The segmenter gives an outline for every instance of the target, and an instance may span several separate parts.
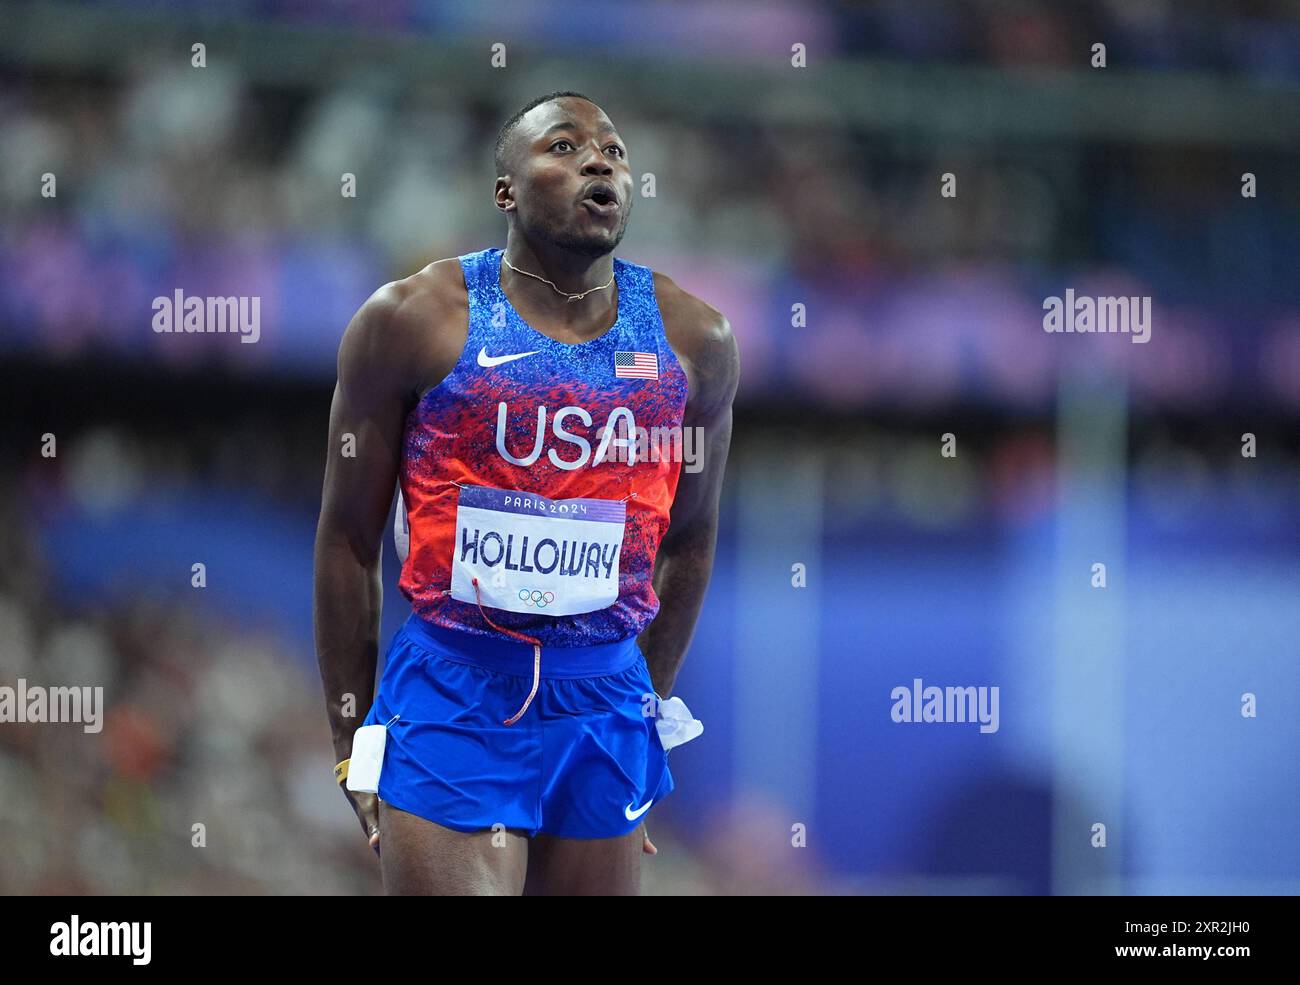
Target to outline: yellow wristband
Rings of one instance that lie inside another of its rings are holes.
[[[334,771],[336,782],[341,783],[345,782],[348,776],[350,758],[342,761],[334,767]]]

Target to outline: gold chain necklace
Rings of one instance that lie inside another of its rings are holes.
[[[612,271],[610,281],[603,285],[592,288],[586,291],[574,294],[562,291],[551,281],[515,267],[503,256],[503,262],[515,272],[537,279],[549,285],[558,293],[566,297],[569,302],[581,300],[591,293],[610,287],[614,282],[614,275]]]

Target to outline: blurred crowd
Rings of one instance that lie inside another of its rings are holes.
[[[87,734],[78,723],[8,724],[0,728],[0,817],[11,843],[0,859],[0,892],[12,894],[100,894],[351,893],[376,891],[377,870],[332,781],[328,732],[312,681],[284,641],[218,617],[155,583],[125,598],[69,599],[33,529],[20,521],[11,500],[4,503],[0,587],[0,680],[6,685],[103,686],[103,731]]]
[[[523,25],[530,37],[556,47],[584,46],[598,39],[602,47],[620,50],[678,45],[713,50],[719,25],[726,25],[726,41],[733,50],[757,49],[779,32],[800,24],[814,31],[836,55],[869,54],[1010,66],[1064,66],[1095,41],[1105,38],[1118,58],[1168,67],[1208,68],[1275,77],[1300,78],[1300,33],[1294,21],[1294,5],[1286,0],[1245,0],[1229,5],[1203,0],[1078,0],[1064,5],[1020,0],[793,0],[740,7],[723,0],[702,3],[677,0],[628,0],[593,17],[591,6],[579,0],[551,0],[541,12],[524,0],[509,0],[486,7],[471,0],[336,0],[308,4],[299,0],[186,0],[186,12],[303,25],[317,25],[430,34],[454,41],[492,30],[496,36],[511,25]],[[154,0],[112,0],[120,10],[153,10]]]
[[[747,348],[742,401],[779,393],[826,406],[940,402],[958,394],[996,403],[1046,405],[1065,346],[1039,346],[1040,301],[1066,284],[1098,293],[1151,294],[1179,362],[1202,365],[1205,378],[1180,370],[1181,383],[1208,392],[1232,386],[1300,405],[1300,385],[1275,368],[1300,357],[1299,284],[1287,273],[1300,258],[1300,195],[1289,192],[1296,162],[1262,150],[1238,161],[1213,148],[1060,144],[942,145],[817,123],[772,122],[760,110],[705,124],[660,116],[615,84],[591,95],[605,103],[628,142],[634,173],[656,177],[654,198],[638,198],[622,255],[669,271],[728,314]],[[514,103],[463,99],[439,85],[406,85],[380,75],[351,74],[309,86],[266,87],[219,58],[202,71],[156,57],[121,65],[111,76],[70,68],[4,77],[0,115],[0,343],[62,358],[102,352],[148,356],[165,364],[227,363],[265,373],[299,372],[329,378],[342,326],[374,287],[439,258],[503,242],[503,222],[491,203],[491,139]],[[257,296],[268,325],[258,346],[198,344],[149,331],[152,299],[179,288],[191,295]],[[909,50],[908,38],[935,34],[910,4],[845,7],[842,16],[893,22],[893,31],[867,32],[895,56],[953,59],[954,51]],[[1077,18],[1028,6],[993,4],[986,12],[1014,23],[1074,24]],[[1180,383],[1148,362],[1134,374],[1136,392],[1171,400]],[[1122,21],[1167,27],[1169,4],[1136,4]],[[792,298],[807,306],[809,338],[790,332]],[[1262,199],[1242,199],[1238,175],[1258,171]],[[958,175],[957,198],[939,195],[941,174]],[[47,173],[56,179],[56,197],[40,195]],[[950,12],[953,25],[969,25],[976,14]],[[344,176],[354,176],[356,198],[342,195]]]
[[[741,402],[783,395],[830,406],[941,404],[962,395],[996,404],[1047,407],[1067,347],[1040,333],[1041,299],[1068,286],[1098,294],[1154,295],[1163,356],[1157,361],[1129,351],[1136,396],[1177,403],[1233,388],[1285,405],[1300,405],[1300,384],[1286,368],[1300,359],[1299,284],[1285,272],[1300,259],[1300,196],[1286,197],[1286,170],[1257,158],[1269,201],[1243,200],[1235,170],[1214,155],[1083,151],[1018,157],[1011,150],[940,152],[816,126],[737,125],[716,131],[638,116],[614,103],[610,111],[628,136],[635,171],[656,174],[656,198],[638,200],[622,255],[666,270],[728,314],[746,349]],[[469,104],[434,89],[398,92],[364,82],[309,91],[255,91],[235,74],[148,62],[120,79],[51,78],[4,87],[0,114],[0,341],[44,356],[143,355],[164,365],[237,365],[240,372],[332,374],[337,338],[361,300],[378,286],[438,258],[503,242],[502,221],[489,200],[491,135],[513,107]],[[179,289],[188,295],[257,296],[265,323],[257,347],[151,332],[152,299]],[[958,199],[937,195],[945,170],[959,174]],[[792,331],[792,299],[805,305],[808,332]],[[57,197],[39,198],[40,174],[57,178]],[[340,195],[343,174],[356,175],[356,200]]]
[[[1078,52],[1104,40],[1115,63],[1167,68],[1196,68],[1272,77],[1300,78],[1300,31],[1294,21],[1295,6],[1285,0],[1255,0],[1227,5],[1204,0],[1079,0],[1066,4],[1035,3],[1028,0],[948,0],[919,4],[899,0],[853,0],[829,5],[846,24],[846,45],[850,50],[1008,66],[1067,66],[1075,63]]]

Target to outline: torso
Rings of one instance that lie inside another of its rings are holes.
[[[616,439],[635,429],[681,429],[690,386],[686,359],[678,360],[658,301],[655,275],[647,268],[615,259],[616,309],[589,325],[569,325],[547,331],[526,321],[500,288],[500,250],[489,250],[433,265],[414,278],[425,281],[403,306],[403,319],[445,327],[420,335],[411,375],[411,404],[404,430],[400,483],[409,518],[410,546],[399,585],[419,615],[445,628],[496,636],[476,598],[496,624],[537,637],[544,645],[569,646],[613,642],[638,634],[658,610],[651,583],[656,549],[666,529],[681,463],[622,459]],[[612,422],[616,433],[603,438],[599,430]]]

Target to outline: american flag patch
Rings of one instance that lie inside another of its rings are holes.
[[[659,379],[657,354],[652,353],[629,351],[615,351],[614,355],[615,377],[624,378]]]

